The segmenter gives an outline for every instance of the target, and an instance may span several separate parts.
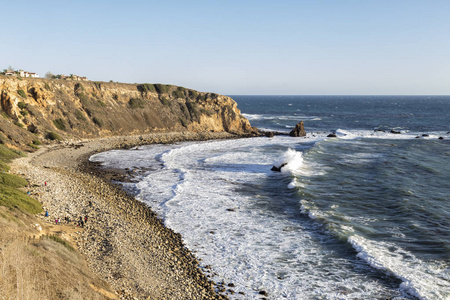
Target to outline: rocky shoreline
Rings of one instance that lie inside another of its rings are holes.
[[[52,223],[56,218],[76,220],[87,216],[88,220],[78,236],[72,237],[81,253],[85,255],[89,266],[95,273],[108,282],[121,299],[226,299],[233,291],[212,282],[200,267],[197,259],[183,244],[181,235],[165,227],[160,219],[148,207],[123,191],[117,186],[110,183],[104,172],[87,160],[92,154],[113,149],[132,147],[138,145],[212,139],[234,138],[241,137],[227,133],[177,133],[150,134],[145,136],[115,137],[103,139],[68,142],[42,148],[26,157],[18,159],[12,165],[13,172],[23,175],[30,183],[28,190],[32,196],[38,199],[49,213],[48,218],[43,215],[39,218]]]

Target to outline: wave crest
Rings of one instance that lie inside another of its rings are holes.
[[[303,163],[303,157],[302,153],[289,148],[288,150],[284,152],[282,156],[274,163],[274,167],[275,166],[280,169],[282,173],[294,173],[300,169],[302,167]]]

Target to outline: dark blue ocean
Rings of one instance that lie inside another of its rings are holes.
[[[217,282],[234,283],[234,293],[229,293],[230,299],[258,299],[262,290],[272,299],[450,299],[450,96],[231,96],[252,125],[264,130],[288,132],[300,121],[304,121],[307,136],[296,138],[281,136],[170,145],[151,145],[132,150],[118,150],[95,155],[90,160],[101,161],[107,167],[140,169],[134,183],[124,183],[125,187],[161,215],[167,226],[181,233],[186,244],[202,261],[202,266],[211,265],[211,276]],[[286,163],[279,173],[270,170],[273,165],[280,166]],[[328,133],[335,133],[337,137],[329,138]]]

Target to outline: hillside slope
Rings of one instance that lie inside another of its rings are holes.
[[[185,131],[200,132],[228,132],[240,134],[249,134],[256,131],[240,113],[235,101],[229,97],[211,93],[203,93],[181,87],[158,84],[130,84],[99,82],[82,82],[59,80],[20,78],[0,76],[0,143],[6,144],[28,150],[41,142],[57,139],[74,139],[104,137],[116,135],[142,134],[153,132]]]

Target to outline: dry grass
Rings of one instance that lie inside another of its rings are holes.
[[[31,299],[110,299],[115,296],[106,291],[111,291],[108,285],[90,272],[82,256],[76,251],[65,245],[65,241],[59,238],[49,238],[44,236],[32,238],[38,234],[38,230],[33,228],[38,220],[32,216],[16,211],[0,207],[0,299]]]

